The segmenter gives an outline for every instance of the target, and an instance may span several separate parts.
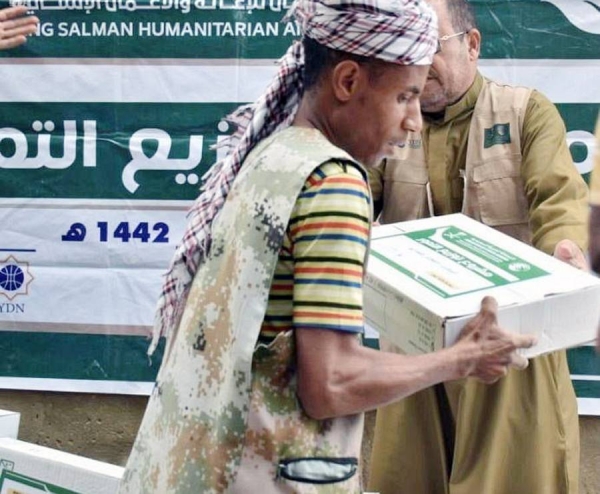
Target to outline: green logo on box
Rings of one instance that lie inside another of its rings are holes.
[[[5,494],[82,494],[71,490],[67,489],[39,480],[5,469],[0,476],[0,493]],[[7,462],[11,464],[11,468],[15,466],[13,462]],[[1,460],[3,465],[6,460]]]

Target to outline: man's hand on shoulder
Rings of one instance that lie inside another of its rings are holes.
[[[11,7],[0,9],[0,50],[4,50],[16,47],[26,42],[27,36],[35,33],[39,22],[38,17],[27,15],[27,8],[23,6],[17,7]]]
[[[578,246],[572,241],[568,239],[564,239],[556,244],[553,255],[558,259],[582,270],[589,270],[589,265],[584,254]]]

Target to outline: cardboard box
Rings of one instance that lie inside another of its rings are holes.
[[[0,494],[40,494],[44,493],[65,494],[116,494],[124,469],[120,467],[10,438],[0,438]]]
[[[465,324],[479,311],[481,299],[486,295],[494,296],[499,304],[498,319],[502,328],[523,334],[535,334],[538,338],[538,345],[521,353],[529,357],[590,342],[595,338],[600,316],[600,280],[591,274],[577,269],[461,214],[457,214],[374,227],[370,255],[365,281],[364,308],[366,323],[408,354],[428,353],[453,344]]]
[[[7,437],[17,439],[20,420],[20,413],[4,410],[0,410],[0,437]]]

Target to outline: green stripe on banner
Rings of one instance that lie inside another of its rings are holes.
[[[580,398],[600,398],[600,381],[592,381],[574,380],[573,383],[577,397]]]
[[[567,355],[570,370],[572,375],[589,375],[600,376],[600,356],[596,355],[594,347],[588,346],[584,346],[568,350]],[[600,393],[595,396],[600,398]]]
[[[39,377],[61,379],[110,380],[121,381],[154,382],[164,352],[164,339],[162,339],[155,353],[150,359],[144,358],[150,341],[142,336],[90,335],[55,333],[14,332],[7,331],[1,333],[0,344],[0,375],[4,377]]]
[[[470,0],[475,8],[480,30],[483,34],[482,47],[482,58],[547,59],[597,59],[600,52],[600,10],[596,2],[577,0]]]
[[[97,103],[3,103],[0,126],[18,130],[18,136],[0,139],[0,153],[3,157],[0,197],[127,199],[164,199],[191,200],[197,197],[200,179],[216,159],[216,151],[209,149],[218,140],[220,119],[238,105],[234,103],[225,104]],[[55,165],[49,161],[59,162],[71,150],[72,156],[69,163]],[[40,143],[43,136],[50,136],[48,149],[43,149]],[[86,154],[86,140],[94,141]],[[35,160],[44,160],[42,166]],[[169,163],[182,163],[181,167]],[[230,129],[225,125],[225,133]]]
[[[187,2],[163,2],[156,0],[81,2],[44,1],[30,0],[29,4],[42,21],[38,35],[22,47],[0,54],[7,57],[75,57],[138,58],[230,58],[264,59],[278,58],[285,52],[291,41],[299,36],[299,29],[294,22],[280,22],[292,2],[288,0],[191,0]],[[482,58],[549,59],[595,59],[600,51],[599,28],[600,9],[596,2],[571,0],[472,0],[483,36]],[[81,42],[91,47],[82,55]]]
[[[33,0],[29,3],[41,22],[37,37],[32,38],[27,45],[8,52],[3,52],[0,56],[19,57],[75,57],[138,58],[247,58],[252,59],[279,58],[300,32],[295,22],[280,22],[291,4],[290,0],[191,0],[187,2],[162,2],[158,0],[104,0],[97,2],[65,2],[57,0],[45,0],[43,3]],[[93,48],[85,55],[80,43],[93,41]]]
[[[12,103],[5,102],[0,120],[0,128],[10,128],[15,136],[0,139],[0,153],[3,157],[0,196],[4,198],[18,198],[159,199],[191,200],[197,197],[200,179],[218,156],[211,146],[232,130],[221,119],[236,107],[236,103],[51,103],[44,102]],[[586,176],[591,169],[594,144],[593,131],[599,108],[598,104],[558,104],[558,108],[566,123],[571,152],[580,172]],[[43,149],[40,143],[43,136],[49,136],[48,150]],[[44,160],[42,167],[36,160],[43,158],[45,152],[56,164]],[[72,158],[68,164],[60,161],[72,149]],[[86,141],[93,142],[86,155]],[[181,163],[178,170],[172,163]],[[196,144],[199,149],[198,153],[194,152]]]

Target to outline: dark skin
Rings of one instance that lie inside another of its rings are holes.
[[[363,412],[401,399],[420,390],[441,382],[466,377],[475,377],[486,383],[494,382],[506,374],[509,367],[525,368],[528,360],[516,354],[516,349],[530,347],[534,342],[533,336],[512,334],[502,330],[497,324],[497,305],[494,299],[487,297],[482,300],[481,310],[466,326],[455,345],[434,353],[412,356],[376,351],[362,346],[354,334],[332,331],[296,328],[296,343],[298,378],[298,396],[307,414],[318,420]],[[391,64],[375,77],[370,77],[367,67],[345,59],[323,75],[321,81],[304,95],[294,125],[318,129],[333,143],[367,166],[376,164],[406,140],[409,131],[420,131],[421,125],[419,98],[428,72],[428,66],[399,67]]]
[[[377,67],[375,76],[367,68],[353,61],[346,60],[337,64],[319,84],[303,98],[294,125],[317,128],[335,145],[345,150],[366,166],[373,165],[392,152],[395,146],[404,143],[408,132],[421,128],[422,122],[418,97],[428,70],[425,66],[406,67],[389,64],[388,68]]]

